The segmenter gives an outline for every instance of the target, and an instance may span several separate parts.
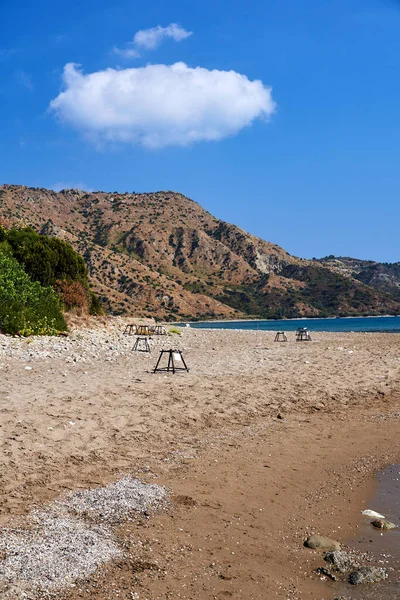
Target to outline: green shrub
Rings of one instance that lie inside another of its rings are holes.
[[[24,269],[30,278],[45,287],[50,286],[55,287],[60,296],[65,309],[69,310],[75,308],[83,312],[88,310],[90,314],[95,315],[104,314],[98,298],[89,288],[87,271],[84,260],[69,244],[56,238],[51,238],[37,233],[30,227],[19,229],[6,229],[0,226],[0,241],[5,241],[13,256]]]
[[[99,299],[95,293],[91,291],[89,292],[90,300],[89,312],[91,315],[95,315],[99,316],[104,315],[104,311],[102,307]]]
[[[60,331],[65,331],[67,327],[62,312],[59,298],[53,288],[40,286],[40,283],[31,280],[28,275],[3,243],[0,247],[0,330],[4,333],[25,335],[52,335]]]
[[[87,284],[87,272],[83,258],[73,250],[69,244],[61,240],[37,234],[32,228],[12,229],[7,231],[6,239],[11,248],[13,255],[31,278],[45,286],[54,286],[57,280],[66,280],[77,281]]]
[[[181,335],[181,331],[180,328],[173,326],[168,328],[168,334],[174,334]]]

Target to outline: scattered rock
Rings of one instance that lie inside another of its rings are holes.
[[[277,419],[282,420],[284,420],[284,415],[283,417],[282,413],[278,413],[277,418]]]
[[[370,566],[366,566],[358,569],[350,574],[349,578],[349,582],[354,585],[369,583],[375,583],[383,580],[387,578],[388,576],[387,570],[381,567]]]
[[[317,573],[326,577],[333,581],[337,581],[337,577],[333,574],[327,569],[323,567],[320,567],[316,569],[316,571]]]
[[[372,525],[377,528],[386,530],[395,529],[397,526],[393,523],[387,520],[388,519],[379,518],[371,522]]]
[[[315,534],[308,537],[304,544],[307,547],[312,549],[331,550],[340,550],[340,543],[327,537],[320,535]]]
[[[355,554],[339,550],[325,552],[324,560],[333,565],[336,571],[341,573],[345,573],[355,569],[360,566]]]

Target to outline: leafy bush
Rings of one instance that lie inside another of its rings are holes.
[[[40,286],[40,283],[32,281],[17,260],[13,257],[3,242],[0,246],[0,330],[4,333],[26,335],[52,335],[60,331],[65,331],[67,327],[62,312],[59,298],[53,288]]]
[[[79,281],[83,284],[87,283],[87,272],[83,258],[73,250],[69,244],[61,240],[40,235],[30,228],[11,229],[6,232],[6,240],[10,246],[13,255],[33,280],[38,281],[45,286],[54,286],[58,280],[64,280]]]
[[[79,313],[88,312],[95,315],[104,314],[97,296],[89,289],[87,270],[83,258],[67,243],[61,240],[37,234],[31,227],[19,229],[6,229],[0,225],[0,240],[6,243],[15,259],[22,265],[25,271],[31,279],[38,282],[43,286],[53,286],[61,296],[62,303],[67,310],[76,309]]]
[[[101,304],[99,299],[95,293],[91,291],[89,291],[90,302],[89,307],[89,313],[92,315],[98,315],[96,316],[104,315],[104,311]]]
[[[181,331],[180,328],[173,326],[168,328],[168,334],[174,334],[181,335]]]

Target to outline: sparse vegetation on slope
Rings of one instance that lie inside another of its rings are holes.
[[[372,261],[362,260],[346,257],[337,257],[332,255],[318,260],[318,262],[338,272],[351,276],[369,286],[378,290],[386,292],[394,296],[395,298],[400,299],[400,262],[394,263],[383,263]]]
[[[92,192],[88,193],[77,190],[63,190],[58,193],[49,190],[4,185],[0,190],[0,214],[14,222],[27,221],[39,232],[68,242],[84,257],[91,283],[107,310],[115,314],[131,313],[170,320],[189,319],[236,318],[246,316],[276,318],[283,317],[400,313],[400,296],[377,289],[349,273],[344,273],[332,266],[293,257],[280,247],[253,236],[239,228],[216,219],[195,202],[176,192],[162,192],[141,194]]]

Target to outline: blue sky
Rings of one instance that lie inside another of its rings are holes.
[[[42,187],[81,187],[113,191],[153,191],[166,189],[179,191],[197,201],[216,216],[286,248],[290,253],[308,258],[332,254],[399,262],[400,182],[399,156],[400,122],[400,0],[203,0],[148,1],[104,0],[59,3],[4,0],[0,5],[2,32],[0,44],[0,181]]]

